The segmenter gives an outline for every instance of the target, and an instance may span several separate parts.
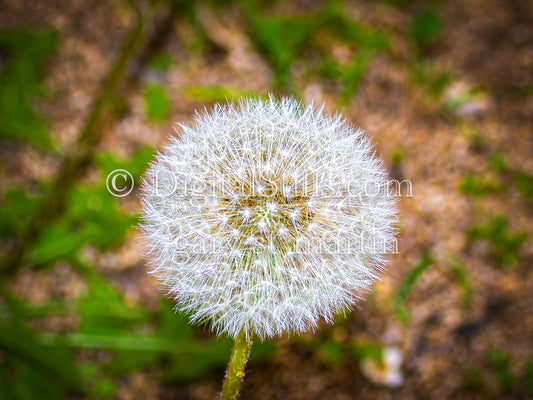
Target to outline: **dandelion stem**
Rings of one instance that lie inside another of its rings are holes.
[[[222,392],[220,396],[220,400],[233,400],[237,398],[244,373],[244,369],[247,362],[252,344],[252,340],[251,337],[247,337],[245,330],[243,329],[236,338],[229,363],[226,372],[224,380]]]

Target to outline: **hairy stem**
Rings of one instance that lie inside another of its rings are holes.
[[[220,396],[220,400],[233,400],[237,398],[244,373],[244,369],[247,362],[252,344],[252,339],[247,337],[245,330],[243,328],[236,339],[228,366],[226,372],[222,392]]]

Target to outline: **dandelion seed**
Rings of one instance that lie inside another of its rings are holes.
[[[180,138],[175,138],[158,154],[147,175],[143,190],[143,227],[155,273],[175,300],[178,309],[189,314],[192,322],[209,323],[214,330],[236,338],[241,333],[262,338],[313,330],[321,319],[331,323],[335,314],[353,306],[378,276],[385,262],[384,252],[363,252],[356,244],[361,237],[380,243],[391,243],[393,238],[393,199],[382,189],[362,196],[365,187],[385,188],[385,174],[364,132],[345,123],[340,117],[327,115],[323,110],[288,99],[277,101],[271,97],[268,101],[244,100],[235,105],[217,106],[209,113],[197,117],[193,127],[182,127]],[[178,262],[175,256],[178,252],[187,256]]]

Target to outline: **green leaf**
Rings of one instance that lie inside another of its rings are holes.
[[[198,378],[215,369],[223,367],[228,362],[233,344],[231,340],[227,339],[213,339],[207,342],[201,342],[197,343],[197,347],[192,347],[186,343],[182,343],[184,348],[189,350],[170,358],[163,374],[164,381],[184,381]]]
[[[486,224],[480,224],[472,226],[467,232],[467,242],[472,243],[478,241],[487,241],[490,245],[490,255],[494,260],[497,266],[501,268],[508,266],[512,267],[521,259],[520,252],[523,245],[528,239],[528,235],[526,231],[515,232],[511,232],[508,227],[508,218],[502,215],[493,216]]]
[[[501,174],[508,172],[509,168],[506,158],[502,155],[500,154],[496,154],[491,157],[490,162],[492,169]]]
[[[513,389],[516,379],[514,375],[511,370],[511,360],[509,356],[503,350],[496,348],[492,348],[487,351],[485,358],[492,369],[496,377],[496,381],[499,387],[503,391],[510,391]]]
[[[165,89],[160,83],[150,83],[144,88],[143,95],[145,114],[148,120],[154,123],[162,123],[169,119],[171,107],[170,102]]]
[[[316,21],[308,17],[278,17],[266,16],[259,12],[251,3],[246,2],[244,7],[246,16],[249,22],[250,40],[265,57],[272,67],[274,74],[274,86],[280,89],[287,88],[289,84],[291,69],[294,62],[298,59],[305,49],[312,35],[317,27]]]
[[[225,339],[220,339],[214,338],[200,341],[195,339],[195,330],[188,322],[185,316],[175,312],[170,302],[164,301],[161,305],[161,309],[159,317],[159,324],[157,332],[158,337],[166,338],[172,342],[177,344],[181,343],[181,347],[176,347],[177,351],[173,354],[167,356],[167,366],[163,373],[164,380],[171,381],[183,381],[198,378],[214,368],[222,366],[228,362],[232,346],[232,341]]]
[[[360,83],[375,53],[374,51],[366,48],[362,48],[357,52],[352,61],[344,65],[337,62],[332,59],[327,59],[322,65],[320,69],[321,75],[328,79],[338,82],[341,84],[339,103],[346,106],[351,100],[355,94]]]
[[[469,275],[465,265],[460,262],[455,258],[451,258],[448,262],[448,265],[457,283],[461,289],[462,293],[462,301],[464,309],[471,309],[472,301],[472,292],[473,292]]]
[[[140,309],[127,305],[124,301],[122,294],[96,273],[89,273],[87,279],[88,290],[86,295],[78,300],[77,307],[80,320],[78,333],[92,335],[122,335],[126,332],[130,333],[132,328],[140,322],[146,321],[146,313]]]
[[[379,51],[387,49],[389,45],[389,39],[386,33],[369,28],[349,18],[347,13],[341,4],[336,2],[330,2],[323,11],[317,16],[319,26],[327,29],[333,32],[341,40],[349,44],[356,45],[362,49]]]
[[[430,9],[424,9],[415,16],[412,22],[410,30],[410,34],[415,44],[420,48],[432,44],[434,44],[441,40],[443,32],[443,28],[444,24],[441,16],[437,11]]]
[[[0,51],[7,55],[7,60],[0,71],[0,142],[9,139],[29,142],[39,148],[48,150],[52,149],[52,142],[47,130],[44,120],[35,110],[32,103],[42,91],[41,83],[43,62],[48,58],[55,48],[57,40],[55,33],[49,30],[39,32],[21,29],[13,30],[0,30]]]
[[[0,400],[16,400],[15,390],[14,385],[15,387],[12,377],[8,375],[12,369],[12,365],[9,365],[7,358],[4,355],[4,359],[0,362],[0,388],[3,390],[0,390]]]
[[[24,362],[16,361],[14,367],[16,378],[14,384],[14,390],[16,394],[16,398],[22,400],[35,400],[39,399],[46,400],[57,400],[65,398],[64,390],[54,382],[44,376],[40,370],[38,370]]]
[[[523,376],[524,384],[524,389],[527,394],[533,394],[533,360],[530,359],[526,364],[524,368],[524,378]]]
[[[29,193],[20,187],[14,186],[7,189],[3,194],[2,203],[2,207],[0,207],[0,237],[5,238],[12,236],[19,236],[24,232],[29,216],[32,215],[36,207],[39,203],[39,197],[30,195]]]
[[[47,264],[60,259],[70,260],[75,258],[81,248],[89,244],[93,245],[102,251],[110,250],[120,244],[128,231],[137,221],[137,216],[125,214],[119,211],[117,207],[117,199],[110,194],[103,183],[93,186],[75,186],[68,195],[64,214],[52,224],[46,227],[31,252],[31,259],[34,264],[39,265]]]
[[[82,235],[77,234],[77,226],[73,221],[72,223],[65,218],[63,218],[45,228],[42,234],[30,253],[29,258],[34,265],[46,265],[60,259],[67,260],[73,258],[84,243],[84,239]]]
[[[217,85],[205,85],[203,86],[190,86],[184,89],[184,95],[192,99],[203,102],[209,102],[213,103],[217,102],[234,101],[243,98],[268,98],[265,95],[253,92]]]
[[[120,159],[111,153],[103,152],[97,155],[96,163],[101,173],[101,179],[95,184],[83,186],[74,186],[67,195],[65,211],[62,216],[44,230],[31,252],[32,262],[37,265],[49,264],[57,260],[70,260],[75,259],[80,250],[87,245],[92,245],[102,251],[110,250],[121,244],[125,236],[138,221],[138,216],[122,212],[118,207],[119,200],[110,193],[106,186],[106,177],[115,170],[124,169],[132,175],[136,186],[139,182],[140,178],[153,154],[153,149],[147,146],[139,148],[129,159]],[[16,195],[14,201],[22,196]]]
[[[533,201],[533,175],[525,171],[519,169],[511,168],[508,164],[504,156],[496,154],[490,160],[493,170],[508,177],[518,191],[520,191],[525,198],[530,201]]]
[[[255,362],[264,359],[276,351],[277,347],[275,341],[255,341],[253,344],[250,355],[250,362]]]
[[[170,301],[165,299],[161,301],[157,322],[157,336],[164,338],[178,340],[191,340],[194,336],[194,328],[188,322],[186,316],[177,312],[176,311]]]
[[[78,313],[80,320],[78,332],[68,337],[69,346],[96,348],[113,351],[112,361],[107,365],[108,369],[117,372],[126,372],[144,367],[156,361],[159,349],[143,345],[144,334],[138,329],[145,327],[148,320],[148,314],[143,310],[126,304],[122,294],[95,272],[88,275],[88,293],[78,301]]]
[[[483,196],[489,194],[495,194],[502,193],[505,189],[499,184],[491,181],[480,176],[477,176],[471,173],[469,173],[462,178],[459,184],[459,188],[463,194],[478,197]]]
[[[520,191],[525,198],[530,201],[533,201],[533,175],[521,170],[515,170],[513,174],[513,183],[518,191]]]
[[[325,77],[341,84],[340,101],[341,105],[347,105],[355,94],[367,68],[376,53],[388,48],[389,44],[388,36],[384,33],[370,29],[357,22],[350,19],[341,5],[337,3],[330,3],[326,8],[318,17],[320,27],[330,30],[341,40],[357,48],[355,55],[351,61],[343,65],[332,59],[328,59],[322,64],[320,72]]]
[[[160,72],[167,72],[171,66],[172,64],[172,59],[170,55],[166,52],[160,52],[155,54],[150,58],[150,59],[148,63],[149,66],[153,69]]]
[[[80,393],[82,392],[81,380],[76,367],[67,350],[61,343],[55,343],[51,346],[44,346],[33,333],[17,321],[10,321],[2,318],[2,328],[0,332],[0,350],[11,360],[15,361],[15,369],[16,381],[15,390],[20,398],[26,399],[45,398],[47,393],[53,394],[56,398],[65,388]],[[26,385],[45,388],[50,392],[44,393],[35,392]]]
[[[367,359],[371,359],[377,362],[382,362],[383,358],[383,347],[378,343],[366,341],[356,340],[353,345],[352,350],[357,360],[361,361]]]
[[[95,273],[88,276],[88,294],[78,301],[78,313],[80,317],[79,330],[75,333],[67,335],[61,338],[62,343],[72,347],[105,350],[112,352],[112,360],[105,365],[105,370],[114,374],[138,370],[149,366],[156,362],[165,360],[165,367],[162,379],[170,381],[180,381],[196,379],[217,368],[223,367],[228,361],[233,343],[230,339],[213,337],[205,339],[197,339],[195,328],[189,324],[185,316],[175,312],[169,300],[163,300],[159,309],[155,315],[149,315],[142,310],[126,305],[120,293]],[[262,358],[273,351],[274,346],[271,342],[258,343],[253,346],[252,356],[254,360]],[[147,333],[144,328],[149,321],[156,325],[154,330]],[[49,344],[57,343],[53,336],[44,336]]]
[[[320,356],[328,363],[332,365],[341,365],[345,360],[345,349],[338,343],[332,340],[329,340],[322,343],[317,347],[317,351]]]
[[[153,158],[154,150],[152,147],[144,145],[140,147],[128,158],[123,159],[116,156],[114,153],[105,151],[97,154],[96,159],[96,164],[100,171],[104,180],[112,171],[119,169],[123,169],[129,172],[133,177],[135,182],[138,183],[142,174],[144,173],[149,162]]]
[[[433,263],[433,259],[427,253],[422,256],[420,261],[411,268],[404,280],[394,293],[393,298],[393,307],[394,313],[398,320],[404,323],[406,323],[408,319],[408,314],[405,303],[408,296],[421,276]]]
[[[368,66],[374,55],[374,50],[361,49],[354,58],[344,69],[341,76],[342,88],[340,95],[342,104],[348,104],[354,95],[361,81]]]

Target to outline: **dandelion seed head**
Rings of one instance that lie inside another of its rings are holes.
[[[244,100],[235,105],[217,106],[209,113],[197,117],[194,126],[181,126],[181,134],[162,149],[148,171],[143,187],[143,229],[153,270],[175,301],[178,309],[189,314],[192,322],[209,324],[215,331],[236,337],[243,328],[248,334],[263,338],[315,329],[321,319],[331,323],[335,314],[352,307],[378,277],[385,262],[385,251],[370,251],[359,242],[378,241],[386,251],[393,241],[394,201],[386,192],[386,176],[364,132],[349,125],[338,116],[329,115],[313,106],[303,106],[292,99],[270,100]],[[366,189],[369,182],[373,186],[370,194]]]

